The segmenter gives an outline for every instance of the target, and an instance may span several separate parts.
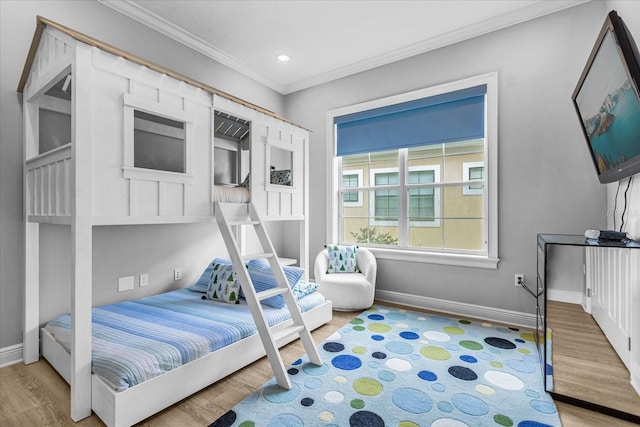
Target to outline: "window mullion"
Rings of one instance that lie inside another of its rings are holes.
[[[409,247],[409,226],[408,211],[409,197],[407,188],[408,176],[408,148],[399,149],[399,157],[398,155],[399,167],[398,214],[398,245],[401,247]]]

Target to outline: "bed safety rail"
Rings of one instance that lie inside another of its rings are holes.
[[[67,144],[29,159],[25,162],[26,184],[25,195],[27,215],[30,222],[42,222],[69,223],[71,214],[71,181],[72,165],[71,144]]]

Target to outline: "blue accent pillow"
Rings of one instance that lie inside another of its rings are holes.
[[[206,293],[209,287],[213,274],[214,264],[232,265],[232,261],[228,259],[220,258],[215,258],[206,268],[197,282],[188,289],[194,292]]]
[[[253,283],[256,292],[264,291],[272,288],[277,287],[277,282],[270,265],[267,260],[264,259],[250,260],[247,265],[249,275]],[[304,274],[304,270],[302,268],[290,266],[283,266],[283,271],[289,284],[292,288],[298,283]],[[283,308],[285,305],[284,297],[281,295],[277,295],[261,301],[264,304],[276,308]]]

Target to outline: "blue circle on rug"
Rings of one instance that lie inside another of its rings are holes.
[[[323,349],[328,352],[340,352],[344,350],[345,348],[343,344],[336,342],[328,342],[323,345]]]
[[[443,401],[442,401],[437,404],[438,409],[443,412],[447,413],[451,413],[452,412],[454,408],[453,407],[450,403]]]
[[[287,403],[292,401],[296,399],[300,393],[299,385],[292,383],[290,390],[286,390],[281,387],[277,384],[272,384],[264,388],[263,395],[264,399],[272,403]]]
[[[381,341],[385,339],[384,336],[380,335],[372,335],[371,338],[372,339],[375,341]]]
[[[423,370],[418,373],[418,377],[424,380],[429,381],[433,381],[437,380],[437,375],[434,373],[430,371]]]
[[[362,364],[361,360],[357,357],[350,355],[340,355],[333,358],[331,362],[333,366],[339,369],[346,370],[354,370],[360,368]]]
[[[510,341],[502,338],[496,337],[488,337],[484,339],[485,342],[493,347],[499,348],[502,349],[515,349],[516,345]]]
[[[534,400],[530,402],[530,406],[535,410],[538,412],[545,414],[552,414],[556,413],[556,409],[553,403],[547,401],[539,400]]]
[[[408,331],[404,331],[399,334],[400,336],[401,337],[408,340],[414,340],[419,339],[420,335],[414,332]]]
[[[233,410],[230,410],[215,421],[208,427],[228,427],[232,426],[235,421],[236,421],[237,415]]]
[[[295,375],[299,373],[299,370],[296,368],[289,368],[287,371],[288,374],[291,375]]]
[[[397,320],[402,320],[407,319],[407,315],[403,313],[388,313],[386,317],[390,319]]]
[[[508,360],[505,364],[512,369],[518,372],[529,374],[533,373],[537,370],[536,366],[526,362],[522,360],[512,359],[513,360]]]
[[[540,397],[540,394],[534,390],[528,389],[524,391],[524,394],[529,397],[534,398],[536,399]]]
[[[518,422],[518,427],[553,427],[549,425],[548,424],[542,423],[536,421],[528,420],[524,420],[519,423]]]
[[[469,363],[477,363],[477,359],[474,357],[470,355],[461,355],[460,358],[463,361]]]
[[[367,317],[371,320],[383,320],[384,318],[384,316],[377,314],[372,314]]]
[[[384,359],[388,356],[385,353],[381,352],[373,352],[371,356],[377,359]]]
[[[307,375],[316,376],[320,376],[325,374],[329,369],[329,367],[325,364],[318,366],[310,363],[305,365],[302,368],[303,372],[307,374]]]
[[[298,358],[300,359],[298,359],[291,364],[293,365],[298,365],[302,363],[302,359]]]
[[[314,400],[311,398],[306,397],[308,398],[303,398],[300,403],[301,403],[302,406],[308,407],[313,405],[314,404]]]
[[[479,416],[486,415],[489,411],[489,406],[482,400],[474,396],[464,393],[459,393],[452,396],[451,403],[459,410],[469,415],[475,416]]]
[[[546,372],[545,370],[546,375],[551,375],[553,374],[553,370],[552,365],[548,364],[546,364]]]
[[[436,383],[431,386],[431,387],[433,391],[438,392],[444,392],[446,391],[446,387],[442,384],[440,383]]]
[[[289,427],[293,427],[304,426],[304,422],[300,418],[293,414],[281,414],[271,419],[267,425],[267,427],[282,427],[284,426]]]
[[[407,342],[397,341],[389,341],[385,346],[386,349],[394,353],[399,354],[411,354],[414,350],[413,346]]]
[[[385,370],[378,372],[378,378],[381,380],[389,382],[395,380],[396,376],[393,372]]]
[[[524,340],[520,338],[516,338],[515,341],[519,343],[525,343],[525,340]]]
[[[416,414],[421,414],[429,412],[433,406],[432,400],[423,392],[419,390],[411,388],[401,388],[394,391],[392,395],[392,401],[397,407],[405,411]]]
[[[306,379],[305,380],[303,384],[307,389],[312,389],[310,390],[316,389],[322,386],[323,382],[319,378],[315,377],[310,378]]]
[[[385,425],[384,420],[378,415],[372,412],[368,411],[358,411],[351,415],[349,419],[349,427],[384,427]]]
[[[478,378],[477,374],[472,370],[466,367],[460,366],[451,366],[448,370],[449,373],[456,378],[466,381],[472,381]]]

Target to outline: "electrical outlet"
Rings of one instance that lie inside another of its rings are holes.
[[[180,268],[176,268],[175,270],[174,268],[174,281],[176,281],[181,280],[182,276],[182,271]]]
[[[517,273],[514,277],[514,286],[518,287],[524,285],[525,281],[525,275],[521,273]]]
[[[139,282],[139,286],[142,287],[148,286],[149,283],[148,280],[149,279],[148,274],[141,274],[140,277]]]

